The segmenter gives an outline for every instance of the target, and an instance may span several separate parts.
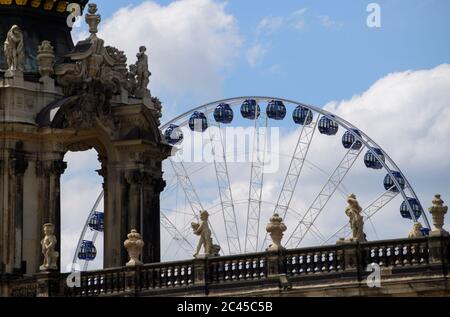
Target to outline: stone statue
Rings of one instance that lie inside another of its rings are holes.
[[[209,221],[208,223],[209,213],[206,211],[200,211],[200,217],[201,223],[192,223],[191,226],[193,230],[196,235],[200,236],[200,238],[194,257],[198,259],[202,246],[204,247],[204,256],[218,256],[220,251],[220,246],[216,245],[213,245],[211,231],[209,227]]]
[[[134,229],[127,235],[128,239],[124,242],[124,247],[125,247],[128,253],[130,260],[126,264],[126,266],[135,266],[144,264],[139,260],[140,255],[145,244],[143,240],[141,239],[141,235],[135,230]]]
[[[441,195],[437,194],[433,200],[432,203],[433,204],[429,209],[429,211],[432,215],[434,228],[429,235],[434,236],[447,236],[450,234],[445,230],[443,228],[444,224],[445,216],[448,210],[448,206],[444,206],[444,202],[441,198]]]
[[[41,271],[57,270],[58,268],[57,264],[57,260],[59,256],[59,253],[55,251],[56,246],[57,242],[56,236],[54,234],[54,225],[49,223],[48,223],[43,226],[43,230],[45,235],[44,239],[42,239],[41,243],[42,249],[42,253],[44,256],[44,261],[40,268]]]
[[[284,224],[282,219],[278,214],[274,214],[270,219],[270,221],[266,227],[266,231],[269,233],[273,243],[268,247],[267,251],[280,251],[286,249],[281,245],[281,241],[283,237],[284,233],[287,229],[286,225]]]
[[[421,230],[424,228],[420,222],[415,222],[413,228],[410,232],[408,238],[418,238],[423,237],[423,234]]]
[[[8,31],[6,40],[4,43],[4,51],[8,67],[8,70],[11,76],[15,71],[23,72],[24,68],[24,61],[25,57],[24,46],[23,34],[20,28],[16,24]]]
[[[363,216],[361,215],[362,209],[359,204],[354,193],[348,197],[347,201],[349,205],[346,209],[345,212],[348,217],[350,222],[350,226],[352,230],[352,237],[351,241],[356,242],[362,242],[366,240],[365,235],[363,229],[364,225]]]
[[[139,53],[136,55],[137,59],[135,70],[136,77],[137,83],[137,88],[135,93],[137,98],[150,97],[150,93],[148,89],[149,82],[149,78],[151,74],[149,70],[148,60],[148,56],[146,54],[146,50],[147,50],[145,46],[141,46],[139,49]]]

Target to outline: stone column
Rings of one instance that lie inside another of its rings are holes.
[[[0,276],[5,272],[4,253],[4,234],[3,236],[4,230],[4,210],[5,212],[4,203],[4,176],[3,178],[4,172],[4,161],[2,157],[0,155]]]
[[[26,273],[25,263],[23,263],[23,194],[24,196],[23,187],[23,178],[28,166],[28,161],[25,156],[25,152],[23,150],[23,143],[17,141],[16,148],[10,158],[9,173],[10,171],[9,192],[10,201],[9,204],[10,216],[8,228],[10,240],[10,250],[12,265],[15,271],[22,273]]]

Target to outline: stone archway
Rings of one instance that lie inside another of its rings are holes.
[[[96,36],[100,17],[94,4],[90,4],[86,19],[91,34],[88,39],[78,42],[72,52],[64,56],[65,64],[52,65],[55,59],[53,47],[47,40],[40,45],[37,60],[41,76],[38,82],[24,81],[22,73],[16,72],[6,79],[0,95],[0,101],[7,97],[8,108],[2,114],[4,120],[1,124],[0,137],[2,144],[0,156],[0,224],[0,272],[32,274],[38,271],[42,256],[41,251],[42,225],[49,222],[55,224],[57,237],[60,242],[61,203],[60,190],[60,179],[67,166],[63,159],[66,151],[79,151],[95,148],[99,154],[102,166],[100,173],[104,177],[105,197],[105,241],[104,264],[105,268],[121,266],[126,262],[126,253],[123,247],[123,241],[132,228],[140,231],[146,244],[141,259],[147,263],[160,261],[160,243],[159,196],[165,185],[162,175],[161,162],[170,155],[171,147],[164,140],[159,130],[161,111],[161,104],[157,98],[152,97],[146,86],[150,74],[144,49],[140,51],[138,61],[128,69],[124,53],[115,48],[104,45],[104,41]]]

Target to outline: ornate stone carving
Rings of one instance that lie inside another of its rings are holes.
[[[6,40],[4,43],[4,51],[8,68],[7,72],[5,74],[6,77],[13,77],[15,72],[23,72],[24,68],[24,61],[25,57],[24,46],[23,33],[17,25],[13,25],[11,29],[8,31]]]
[[[266,227],[266,231],[269,233],[272,240],[272,244],[268,247],[267,251],[280,251],[285,249],[281,244],[282,239],[284,235],[284,233],[287,229],[286,225],[283,223],[283,219],[277,214],[274,214],[270,219],[270,221]]]
[[[423,237],[422,231],[421,231],[423,228],[422,224],[418,222],[415,222],[413,227],[409,234],[408,238],[418,238]]]
[[[141,253],[144,246],[144,242],[141,238],[141,236],[137,231],[133,229],[127,236],[128,238],[124,243],[124,247],[125,247],[128,253],[130,261],[126,263],[126,266],[131,266],[142,265],[142,263],[139,259]]]
[[[56,79],[59,85],[64,86],[64,93],[68,96],[74,96],[63,105],[54,121],[58,128],[89,129],[99,122],[114,130],[116,122],[112,119],[111,110],[111,100],[114,95],[120,93],[128,88],[126,65],[126,57],[123,52],[111,47],[104,47],[104,41],[96,36],[98,23],[101,21],[100,16],[96,15],[97,7],[90,3],[86,20],[90,28],[91,35],[88,39],[78,42],[73,52],[65,56],[71,61],[69,63],[57,65],[55,69]]]
[[[352,231],[352,235],[351,242],[361,242],[366,241],[365,235],[363,230],[364,224],[363,218],[361,214],[362,210],[354,194],[353,194],[348,197],[347,201],[349,205],[348,206],[345,211],[346,214],[349,218],[350,224]]]
[[[433,222],[434,228],[429,235],[434,236],[447,236],[450,234],[445,230],[443,228],[444,224],[445,216],[448,210],[448,206],[444,206],[444,202],[441,198],[441,195],[437,194],[434,198],[432,202],[433,205],[429,208],[429,211],[432,215]]]
[[[206,211],[200,211],[200,217],[201,223],[190,223],[195,235],[200,236],[200,238],[196,249],[196,253],[194,254],[194,258],[213,256],[218,256],[220,252],[220,246],[212,244],[213,242],[208,220],[210,214]],[[203,246],[204,254],[199,254]]]
[[[39,72],[41,76],[40,81],[43,82],[50,80],[50,76],[54,75],[54,67],[55,59],[54,48],[49,41],[43,41],[41,45],[38,47],[38,51],[37,60],[39,68]]]
[[[62,160],[55,160],[57,161],[53,161],[52,172],[55,175],[60,176],[64,173],[67,168],[67,162],[65,162]]]
[[[57,242],[56,236],[54,234],[54,224],[48,223],[43,226],[43,230],[45,235],[44,239],[42,239],[41,243],[42,249],[42,253],[44,256],[44,261],[40,268],[41,271],[57,270],[58,268],[57,264],[57,260],[59,256],[59,253],[55,251],[56,246]]]

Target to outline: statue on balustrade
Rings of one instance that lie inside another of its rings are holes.
[[[6,60],[8,67],[8,74],[12,76],[14,72],[18,71],[22,72],[24,69],[24,61],[25,57],[24,48],[23,32],[16,24],[8,31],[6,40],[4,43],[4,52]]]
[[[202,246],[204,249],[204,256],[219,256],[220,250],[220,246],[213,244],[211,232],[209,225],[209,213],[206,211],[200,211],[200,217],[201,223],[192,223],[191,226],[197,236],[201,236],[197,246],[196,252],[194,255],[195,259],[199,257]]]
[[[349,205],[348,206],[345,211],[346,214],[349,218],[350,225],[352,232],[352,237],[351,242],[363,242],[367,240],[364,233],[364,222],[362,214],[361,216],[362,209],[359,204],[354,193],[348,197],[347,201]]]

